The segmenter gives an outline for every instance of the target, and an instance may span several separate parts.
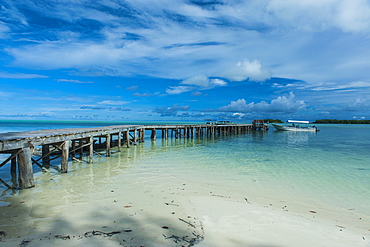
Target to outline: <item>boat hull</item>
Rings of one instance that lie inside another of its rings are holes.
[[[315,127],[302,127],[286,126],[276,124],[272,124],[275,128],[276,130],[281,131],[303,131],[316,132],[319,130]]]

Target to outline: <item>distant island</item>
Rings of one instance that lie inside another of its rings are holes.
[[[317,120],[314,122],[312,123],[323,124],[370,124],[370,120],[346,120],[328,119],[319,119],[321,120]]]
[[[318,124],[370,124],[370,120],[347,120],[329,119],[318,119],[320,120],[316,120],[313,122],[311,123]],[[268,123],[285,123],[279,119],[262,119],[263,122]]]
[[[261,120],[265,123],[285,123],[279,119],[263,119]]]

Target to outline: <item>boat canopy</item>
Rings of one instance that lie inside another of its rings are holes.
[[[307,124],[310,122],[308,121],[303,121],[291,120],[286,121],[289,123],[302,123]]]

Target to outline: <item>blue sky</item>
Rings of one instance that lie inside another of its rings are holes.
[[[263,118],[296,119],[312,120],[325,118],[348,119],[370,119],[370,0],[362,0],[150,0],[0,0],[0,119],[69,119],[120,120],[202,120],[206,118],[218,118],[244,121]]]

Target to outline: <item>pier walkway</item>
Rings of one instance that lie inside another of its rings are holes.
[[[0,133],[0,154],[7,154],[10,156],[3,161],[0,161],[0,168],[10,163],[10,171],[13,178],[17,177],[18,170],[18,184],[16,188],[30,188],[35,186],[32,166],[37,165],[44,170],[50,168],[50,161],[56,159],[60,158],[61,161],[60,172],[65,173],[68,171],[68,163],[69,159],[78,160],[76,157],[77,153],[81,158],[84,154],[88,162],[92,162],[95,150],[105,149],[105,155],[110,157],[111,151],[111,147],[116,146],[119,152],[122,147],[129,147],[145,140],[145,133],[151,133],[150,140],[156,140],[157,136],[157,132],[161,132],[163,139],[174,138],[195,138],[210,137],[220,135],[239,134],[256,129],[262,129],[252,124],[229,124],[225,125],[207,124],[201,124],[199,125],[120,125],[90,128],[53,129],[33,131]],[[0,178],[0,182],[11,189],[15,187],[8,184]],[[263,129],[268,129],[268,125],[264,125]]]

